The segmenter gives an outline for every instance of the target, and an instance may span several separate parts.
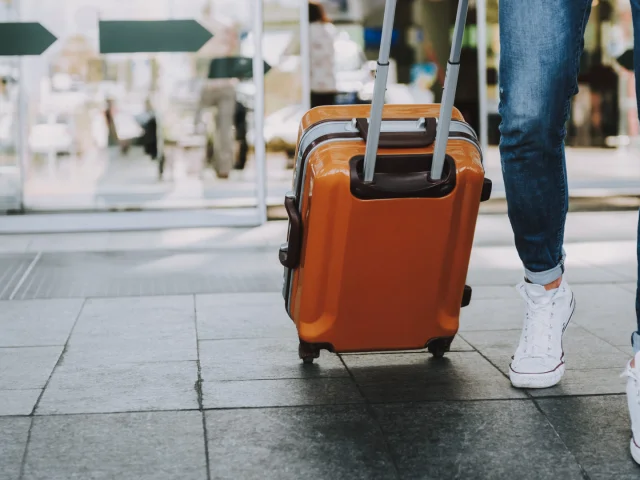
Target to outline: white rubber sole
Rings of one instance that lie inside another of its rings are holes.
[[[529,374],[525,373],[517,373],[510,369],[509,374],[510,380],[513,386],[517,388],[549,388],[559,383],[563,376],[565,371],[565,365],[561,364],[556,370],[550,372],[544,373]]]
[[[630,441],[630,448],[631,454],[634,460],[637,464],[640,464],[640,449],[635,443],[633,437]]]

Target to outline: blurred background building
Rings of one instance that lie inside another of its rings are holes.
[[[255,41],[253,34],[255,0],[0,0],[0,21],[40,22],[59,39],[43,55],[32,57],[0,57],[0,211],[70,211],[134,209],[151,210],[245,207],[257,205],[256,160],[253,155],[255,83],[252,78],[227,78],[236,106],[233,114],[233,170],[227,177],[219,172],[221,103],[203,102],[202,90],[212,82],[207,79],[214,58],[253,57]],[[638,120],[633,73],[620,66],[615,60],[632,46],[631,14],[628,0],[593,0],[593,12],[587,30],[580,77],[580,91],[573,103],[568,129],[568,145],[593,149],[624,148],[633,153],[638,140]],[[292,161],[299,120],[304,112],[302,64],[299,45],[301,7],[307,3],[297,0],[264,0],[262,47],[266,64],[264,136],[267,146],[266,162],[268,203],[279,204],[290,186]],[[457,4],[454,0],[399,0],[392,46],[392,73],[386,101],[396,103],[439,102]],[[325,6],[338,31],[336,41],[337,103],[365,103],[370,101],[374,68],[380,39],[384,0],[325,0]],[[497,0],[486,0],[486,20],[477,16],[476,2],[472,0],[465,37],[457,105],[476,131],[486,121],[489,145],[498,145],[498,63],[500,54]],[[196,53],[130,54],[100,54],[98,20],[162,20],[166,19],[196,19],[215,36]],[[486,32],[486,72],[478,72],[478,32]],[[480,118],[480,97],[486,99],[487,119]],[[482,74],[486,79],[486,92],[478,89]]]

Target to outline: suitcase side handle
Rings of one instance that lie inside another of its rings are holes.
[[[279,259],[282,266],[289,269],[294,269],[298,267],[300,261],[302,242],[302,221],[301,216],[296,206],[296,199],[294,193],[288,193],[285,197],[284,205],[288,215],[290,228],[288,242],[281,246],[279,252]]]
[[[437,126],[437,119],[433,118],[426,118],[424,122],[424,130],[413,132],[384,132],[380,133],[378,147],[381,148],[424,148],[430,146],[435,142]],[[364,118],[357,118],[355,124],[359,133],[366,142],[368,141],[369,125],[368,119]]]

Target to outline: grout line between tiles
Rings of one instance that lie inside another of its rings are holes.
[[[372,406],[378,406],[391,405],[395,406],[404,405],[424,405],[438,403],[462,403],[517,402],[531,402],[535,400],[565,400],[571,398],[623,397],[626,393],[605,393],[603,394],[593,394],[542,396],[531,397],[495,398],[453,399],[439,399],[414,401],[370,402]],[[63,417],[109,415],[121,415],[149,413],[163,413],[200,412],[200,408],[186,408],[184,409],[166,409],[148,410],[150,409],[119,411],[59,413],[37,414],[32,417],[34,418]],[[365,403],[342,403],[337,403],[260,406],[238,407],[203,407],[204,412],[243,410],[278,409],[319,408],[342,406],[365,406]],[[33,418],[29,415],[0,415],[0,419],[15,418]]]
[[[537,401],[535,397],[531,396],[528,392],[526,393],[532,397],[531,399],[535,407],[540,413],[546,421],[558,439],[562,444],[566,450],[571,456],[574,461],[579,468],[582,476],[584,480],[590,480],[590,477],[584,467],[580,463],[574,454],[570,449],[553,424],[550,419],[541,407]]]
[[[397,479],[401,479],[399,467],[394,457],[383,428],[379,421],[371,403],[362,390],[356,380],[355,376],[342,357],[342,355],[338,355],[341,362],[348,373],[353,383],[363,399],[365,408],[369,416],[375,424],[382,439],[386,452],[393,467]]]
[[[77,315],[69,334],[56,363],[53,368],[47,380],[38,397],[30,414],[31,420],[24,451],[20,471],[19,480],[23,480],[24,476],[29,447],[31,439],[32,431],[35,421],[35,413],[44,394],[55,371],[58,366],[62,361],[72,334],[84,309],[86,303],[86,299],[82,304]]]
[[[209,447],[208,432],[204,407],[203,391],[202,386],[203,384],[200,355],[200,346],[198,328],[197,303],[197,299],[195,294],[192,295],[193,302],[194,322],[196,339],[197,361],[197,378],[195,386],[198,400],[198,404],[201,415],[202,425],[203,429],[205,462],[207,471],[207,480],[211,480],[211,469],[209,453]]]

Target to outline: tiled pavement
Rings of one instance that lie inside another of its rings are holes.
[[[505,373],[519,332],[521,305],[512,285],[521,275],[504,217],[481,216],[469,279],[475,290],[471,305],[463,310],[460,333],[451,352],[439,361],[422,352],[409,353],[332,355],[324,351],[317,363],[307,366],[298,361],[296,331],[284,311],[279,291],[281,272],[273,247],[282,241],[283,225],[278,223],[256,230],[165,232],[95,236],[1,237],[0,304],[0,480],[11,479],[450,479],[637,479],[640,473],[628,454],[629,425],[620,373],[631,352],[627,341],[634,321],[635,213],[571,215],[567,232],[568,274],[578,297],[578,310],[566,336],[567,373],[557,388],[524,392],[511,388]]]

